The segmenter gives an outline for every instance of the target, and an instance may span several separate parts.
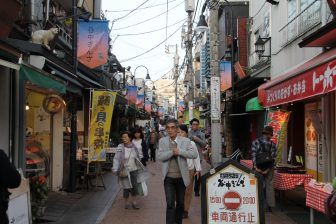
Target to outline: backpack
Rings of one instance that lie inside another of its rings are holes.
[[[256,164],[257,168],[262,169],[260,170],[265,170],[272,167],[274,162],[274,159],[272,158],[271,151],[272,145],[275,143],[271,142],[270,147],[267,148],[265,143],[258,139],[260,147],[260,150],[257,152],[256,157]]]
[[[325,203],[326,213],[328,217],[331,221],[336,222],[336,193],[334,190],[333,193],[326,199]]]

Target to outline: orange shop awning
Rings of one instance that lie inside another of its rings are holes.
[[[336,48],[322,53],[287,72],[277,77],[262,85],[258,89],[258,99],[261,105],[265,107],[270,107],[292,102],[297,101],[315,96],[320,95],[336,90]]]

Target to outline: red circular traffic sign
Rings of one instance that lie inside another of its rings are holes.
[[[242,200],[240,194],[234,191],[229,191],[225,193],[223,197],[223,203],[226,209],[231,210],[239,210],[237,209],[241,206]]]

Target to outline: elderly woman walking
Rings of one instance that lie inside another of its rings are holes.
[[[130,133],[126,131],[121,133],[122,144],[118,145],[117,151],[113,161],[113,167],[112,169],[115,174],[117,174],[120,186],[123,190],[123,196],[125,199],[125,209],[140,209],[136,201],[136,197],[139,193],[138,190],[142,182],[149,178],[149,175],[145,168],[141,162],[141,160],[143,157],[142,151],[137,148],[132,142],[132,138]],[[132,197],[132,202],[129,201],[130,194]]]

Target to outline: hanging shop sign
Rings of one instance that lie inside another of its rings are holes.
[[[292,102],[327,93],[336,90],[336,76],[336,58],[330,61],[313,68],[305,71],[289,79],[279,82],[279,84],[266,88],[265,93],[265,97],[264,106],[269,107]],[[328,55],[334,53],[334,50],[330,50],[330,52],[323,53]],[[317,63],[318,59],[315,60],[310,63]],[[309,66],[307,63],[307,67]],[[319,56],[322,57],[323,55]]]
[[[65,105],[65,103],[63,99],[59,96],[55,94],[51,94],[47,96],[46,96],[43,101],[43,109],[47,112],[53,114],[57,113],[62,110]]]
[[[233,160],[229,160],[202,176],[202,224],[225,223],[229,224],[232,223],[264,223],[264,212],[262,200],[263,195],[262,192],[261,175],[258,173],[254,174],[253,171]]]
[[[110,129],[113,112],[116,98],[116,92],[106,91],[92,90],[91,95],[91,106],[89,134],[89,145],[88,162],[95,161],[106,161],[106,148],[108,148]]]

